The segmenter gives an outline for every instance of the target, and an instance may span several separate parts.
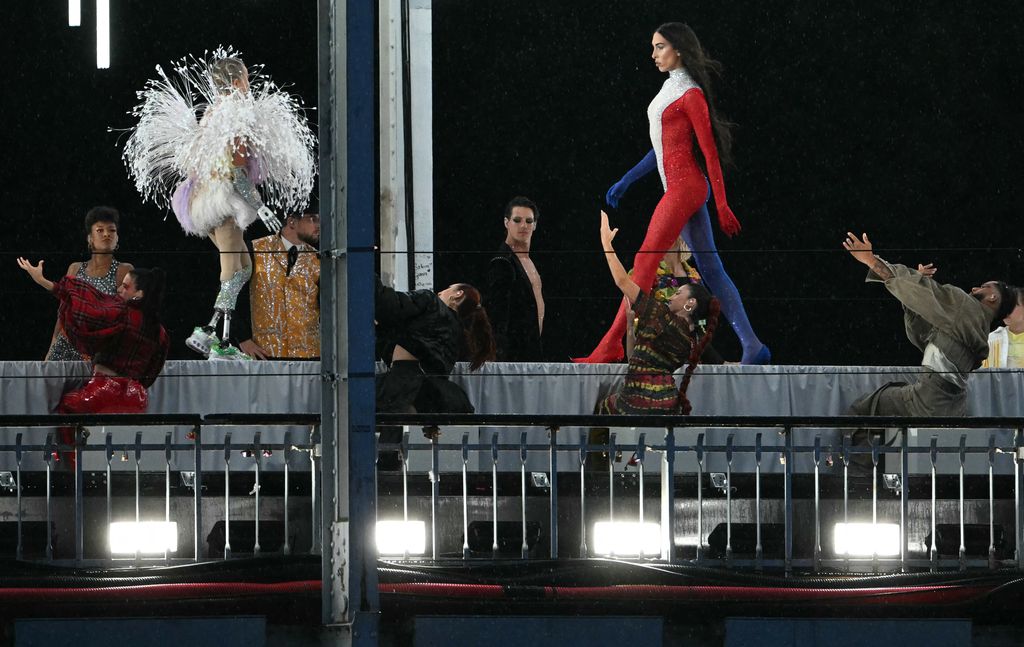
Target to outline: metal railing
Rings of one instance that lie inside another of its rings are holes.
[[[283,453],[281,507],[283,529],[282,554],[290,554],[297,548],[292,543],[294,509],[292,479],[293,463],[308,464],[310,496],[310,552],[320,552],[318,482],[319,415],[264,414],[218,415],[91,414],[67,415],[0,416],[0,428],[8,432],[0,446],[0,461],[7,461],[8,482],[0,484],[0,490],[14,496],[14,558],[26,559],[26,520],[38,512],[44,521],[44,547],[40,552],[46,561],[81,564],[113,562],[116,556],[109,549],[87,551],[87,490],[99,490],[96,480],[86,483],[85,456],[102,455],[105,469],[87,474],[93,479],[103,478],[106,529],[114,520],[115,501],[125,495],[126,488],[114,485],[119,473],[131,472],[135,523],[142,521],[144,506],[152,510],[153,496],[143,494],[144,482],[162,473],[163,518],[165,522],[179,521],[184,514],[173,510],[172,472],[183,474],[184,487],[191,490],[191,531],[193,542],[191,557],[173,556],[166,550],[162,557],[121,557],[136,564],[157,562],[206,561],[202,548],[204,534],[211,529],[204,518],[204,488],[214,480],[204,469],[204,457],[219,456],[223,463],[223,516],[212,523],[223,523],[223,559],[231,559],[232,478],[250,470],[253,474],[253,555],[261,554],[261,525],[266,528],[265,502],[261,497],[264,461],[271,452]],[[63,528],[67,516],[72,516],[73,549],[64,557],[54,550],[54,526],[59,520]],[[278,442],[266,442],[260,428],[265,427],[309,427],[309,436],[293,439],[287,430]],[[36,499],[41,511],[26,505],[29,476],[40,472],[25,465],[42,465],[43,491]],[[211,428],[253,428],[248,440],[238,441],[239,434],[228,429],[221,440],[203,440]],[[59,497],[55,481],[58,476],[71,480],[70,496]],[[134,438],[127,442],[115,442],[109,430],[134,430]],[[74,441],[61,443],[57,428],[72,428]],[[89,431],[104,427],[103,442],[88,442]],[[72,515],[59,514],[58,502],[70,498]],[[121,462],[131,462],[131,469],[114,469],[118,455]],[[169,427],[186,430],[183,434],[154,428]],[[236,452],[241,453],[246,464],[235,458]]]
[[[399,450],[401,517],[409,519],[419,505],[429,518],[429,558],[439,560],[454,552],[467,560],[481,553],[470,548],[470,521],[489,524],[490,558],[506,556],[509,523],[517,525],[515,557],[586,558],[594,556],[592,522],[657,519],[661,532],[658,551],[638,558],[742,568],[816,571],[830,569],[858,572],[1024,567],[1021,533],[1022,420],[1006,418],[928,419],[827,417],[820,418],[637,416],[566,416],[380,414],[377,423],[426,429],[425,444],[411,444],[407,431],[401,444],[380,448]],[[118,498],[132,500],[136,522],[159,496],[165,521],[188,519],[193,542],[190,556],[127,557],[133,563],[204,561],[202,539],[214,523],[223,523],[223,559],[230,559],[239,546],[233,542],[233,521],[252,524],[251,553],[262,553],[261,530],[267,523],[267,503],[262,496],[265,450],[283,453],[283,489],[275,507],[285,531],[280,553],[295,552],[291,533],[296,508],[291,481],[296,464],[308,469],[310,552],[320,552],[318,415],[213,415],[0,416],[0,428],[17,431],[0,444],[0,460],[12,459],[12,482],[0,485],[14,500],[15,558],[27,558],[25,520],[33,517],[26,503],[26,462],[33,454],[44,482],[34,501],[46,529],[41,559],[77,563],[111,563],[115,555],[86,549],[87,526],[103,517],[109,526]],[[847,523],[861,517],[874,526],[888,519],[899,526],[899,554],[854,557],[822,548],[829,522]],[[968,443],[966,434],[940,430],[923,445],[911,445],[909,429],[1010,430],[1012,441],[988,430],[985,443]],[[894,428],[893,443],[852,446],[837,429]],[[233,512],[232,479],[251,472],[252,506],[243,517]],[[172,456],[178,471],[191,473],[191,506],[173,507]],[[223,474],[223,510],[211,521],[203,486],[221,483],[209,466],[212,459]],[[603,443],[590,442],[585,427],[638,428],[637,442],[619,443],[614,432]],[[446,454],[460,464],[461,491],[441,495],[441,465]],[[627,483],[613,459],[595,472],[591,463],[602,454],[612,458],[621,451],[633,453],[636,470]],[[428,456],[429,490],[418,496],[408,459],[418,453]],[[311,436],[267,442],[259,427],[310,426]],[[53,545],[52,523],[73,519],[73,547],[59,555]],[[85,431],[102,427],[129,429],[129,441],[119,442],[108,432],[101,442],[87,442]],[[871,475],[854,497],[851,467],[859,461],[869,466]],[[897,462],[895,490],[886,489],[880,477],[885,456]],[[546,550],[531,542],[528,525],[543,524],[547,534]],[[52,428],[72,425],[76,442],[61,446]],[[940,547],[941,526],[955,531],[954,553]],[[102,485],[105,510],[87,506],[87,491],[96,492]],[[970,477],[965,467],[973,457],[982,457],[986,473]],[[524,428],[547,429],[547,443],[530,442]],[[1012,542],[1012,556],[999,554],[999,527]],[[84,457],[100,455],[104,470],[83,470]],[[459,441],[446,443],[441,428],[461,427]],[[471,440],[467,427],[504,428]],[[65,497],[57,496],[57,475],[72,482]],[[60,453],[74,453],[74,468],[53,461]],[[515,472],[498,468],[501,457],[515,456]],[[537,456],[546,460],[545,473],[526,468]],[[132,488],[116,487],[119,473],[130,473]],[[472,456],[484,457],[485,470],[471,470]],[[185,440],[156,426],[188,430]],[[980,553],[974,544],[983,530],[987,544]],[[1012,467],[1012,488],[999,475]],[[537,506],[537,492],[546,494],[547,506]],[[942,469],[943,460],[953,460],[954,470]],[[383,476],[380,498],[389,496]],[[984,480],[984,496],[972,491]],[[131,464],[117,470],[116,457]],[[223,434],[215,440],[209,437],[215,427]],[[938,492],[953,483],[954,494]],[[925,466],[912,471],[912,459]]]
[[[633,451],[638,489],[634,519],[645,522],[645,499],[657,498],[661,537],[659,555],[638,555],[674,563],[689,558],[696,563],[741,568],[819,571],[826,568],[862,572],[1017,567],[1024,567],[1021,532],[1022,419],[1015,418],[763,417],[607,416],[569,415],[378,414],[378,424],[423,428],[427,444],[410,444],[407,430],[400,444],[380,445],[381,449],[400,451],[403,518],[409,519],[409,458],[421,452],[429,452],[429,557],[438,561],[453,538],[439,536],[439,528],[460,528],[462,559],[469,559],[470,499],[475,498],[478,520],[491,522],[492,557],[499,557],[499,518],[516,515],[522,542],[519,558],[528,558],[527,517],[537,517],[536,503],[528,510],[527,458],[545,454],[549,471],[548,512],[549,558],[568,555],[560,539],[559,512],[569,506],[578,518],[576,559],[595,555],[588,543],[588,525],[602,515],[588,508],[588,480],[604,477],[586,469],[593,455],[615,456],[622,449]],[[870,525],[877,527],[882,512],[899,520],[899,554],[856,557],[823,551],[823,530],[829,520],[847,523],[865,513],[862,497],[851,497],[851,482],[860,481],[862,495],[866,479],[870,493]],[[461,518],[458,523],[442,518],[440,493],[441,457],[446,452],[461,458]],[[548,443],[527,443],[527,433],[500,429],[471,443],[469,431],[463,431],[460,442],[443,442],[441,427],[545,428],[548,432]],[[978,477],[987,481],[987,496],[969,510],[981,522],[969,523],[966,466],[972,456],[984,456],[988,472]],[[743,475],[733,467],[738,456],[753,461],[753,502],[745,506],[747,520],[737,520],[738,502],[733,496],[733,480]],[[967,444],[967,434],[939,430],[926,445],[910,445],[910,429],[1010,430],[1013,442],[997,442],[997,433],[989,433],[985,444]],[[642,429],[635,444],[620,446],[612,433],[607,443],[590,443],[586,430],[566,439],[565,427],[609,427]],[[491,465],[489,503],[469,495],[470,457],[475,454]],[[607,461],[607,521],[633,515],[615,494],[616,474],[612,459]],[[842,431],[871,428],[895,429],[892,442],[854,446]],[[504,495],[499,496],[499,455],[512,453],[519,458],[519,488],[506,484]],[[764,497],[762,466],[773,456],[782,466],[782,485],[777,497]],[[1003,503],[1005,492],[996,495],[996,469],[1012,468],[1012,523]],[[776,554],[766,554],[764,538],[776,528],[765,510],[781,498],[781,506],[771,515],[781,522],[782,544]],[[938,544],[941,528],[955,526],[960,544],[954,558],[943,558]],[[724,516],[724,547],[710,555],[709,518]],[[744,559],[734,552],[734,529],[753,531],[753,548]],[[1013,558],[997,556],[997,529],[1012,525]],[[653,496],[643,488],[652,453],[658,457],[660,491]],[[922,527],[931,530],[922,542],[925,555],[915,558],[909,546],[911,526]],[[823,495],[825,478],[841,481],[841,505],[827,506]],[[710,459],[725,460],[725,469],[714,475],[724,499],[707,493]],[[688,557],[680,549],[680,528],[695,526],[696,546]],[[987,526],[987,555],[969,556],[968,545],[976,543],[978,529]],[[948,501],[936,496],[938,484],[949,477],[956,479],[956,496]],[[559,496],[559,483],[578,481],[579,502]],[[898,466],[883,486],[881,464],[885,455],[898,459]],[[692,479],[697,487],[692,499],[677,495],[681,479]],[[911,499],[911,480],[916,488],[922,480],[928,483],[930,498]],[[713,429],[730,430],[724,443],[707,443],[706,433]],[[794,497],[794,482],[809,481],[812,492],[806,499]],[[868,479],[851,476],[851,464],[871,465]],[[762,429],[777,431],[781,444],[765,445]],[[809,473],[795,473],[794,466],[803,456],[811,459]],[[949,455],[959,466],[948,475],[938,464]],[[680,455],[696,465],[692,472],[677,469]],[[911,458],[923,458],[928,469],[911,471]],[[795,551],[794,540],[810,539],[810,550]],[[680,432],[697,432],[694,442],[680,442]],[[665,430],[659,442],[648,441],[652,429]],[[939,523],[953,509],[957,515],[955,524]],[[879,501],[882,493],[898,495],[897,503]],[[569,469],[560,469],[567,455]]]

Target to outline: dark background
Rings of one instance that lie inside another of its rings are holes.
[[[556,360],[590,352],[617,307],[616,293],[599,250],[597,216],[605,190],[648,151],[646,108],[664,80],[650,61],[650,33],[664,20],[687,20],[726,72],[716,87],[718,109],[735,122],[735,167],[725,170],[729,201],[745,229],[735,240],[717,236],[726,267],[739,288],[756,331],[771,347],[777,363],[914,364],[920,357],[903,336],[899,307],[879,286],[862,284],[864,272],[839,246],[846,230],[868,231],[880,252],[893,262],[935,262],[941,280],[967,287],[995,277],[1021,282],[1018,224],[1021,191],[1023,6],[1004,0],[986,3],[907,2],[888,8],[839,1],[770,3],[741,7],[733,3],[589,2],[439,0],[433,3],[436,282],[480,281],[489,254],[504,237],[500,211],[511,195],[526,194],[542,209],[533,255],[546,283],[548,349]],[[123,211],[120,260],[172,270],[165,313],[175,357],[188,357],[182,341],[193,326],[206,320],[217,285],[217,265],[211,243],[184,236],[174,218],[139,200],[120,160],[119,129],[132,125],[127,112],[156,65],[223,44],[233,45],[312,106],[316,103],[316,2],[156,3],[137,1],[113,3],[112,70],[95,70],[91,3],[83,3],[83,28],[66,27],[66,4],[13,4],[3,27],[2,85],[4,225],[0,235],[1,359],[40,359],[45,352],[55,315],[55,303],[15,268],[14,257],[45,258],[52,279],[86,254],[81,219],[92,204],[111,203]],[[654,174],[634,186],[613,217],[625,263],[639,244],[662,188]],[[716,344],[728,356],[739,357],[736,339],[726,327]],[[264,235],[258,223],[249,235]]]

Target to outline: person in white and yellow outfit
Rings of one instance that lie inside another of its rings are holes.
[[[983,363],[983,368],[1024,368],[1024,288],[1015,288],[1017,299],[1017,304],[1013,311],[1003,321],[1004,325],[993,331],[988,337],[989,351],[988,357]]]

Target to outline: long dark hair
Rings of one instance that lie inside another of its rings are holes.
[[[708,55],[701,45],[694,31],[685,23],[672,22],[663,24],[656,29],[657,33],[664,37],[680,56],[685,69],[703,91],[709,111],[709,116],[717,146],[720,162],[724,166],[732,161],[731,153],[732,139],[731,128],[733,124],[726,119],[716,110],[711,79],[712,75],[721,78],[722,64]]]
[[[694,325],[695,342],[691,346],[691,351],[688,362],[678,393],[678,408],[683,415],[689,415],[692,410],[692,406],[686,395],[687,390],[695,369],[706,347],[713,337],[718,324],[720,309],[720,303],[718,299],[712,296],[705,287],[699,284],[690,284],[691,296],[698,301],[691,314],[691,320]]]
[[[480,292],[472,285],[461,283],[455,287],[463,291],[463,297],[456,308],[456,312],[461,320],[463,325],[469,356],[471,370],[475,370],[481,367],[485,362],[494,360],[496,353],[496,346],[490,321],[486,311],[481,302]]]
[[[141,268],[133,268],[128,274],[132,276],[138,290],[143,291],[143,295],[134,305],[142,312],[144,319],[144,328],[149,335],[157,337],[161,321],[161,310],[165,286],[165,272],[162,268],[156,267],[151,269]]]

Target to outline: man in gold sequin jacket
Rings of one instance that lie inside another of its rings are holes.
[[[239,327],[240,349],[255,359],[316,359],[320,354],[319,311],[319,287],[320,263],[317,254],[320,226],[316,205],[312,206],[303,213],[288,215],[280,233],[253,240],[253,273],[249,289],[251,334],[243,322]]]

